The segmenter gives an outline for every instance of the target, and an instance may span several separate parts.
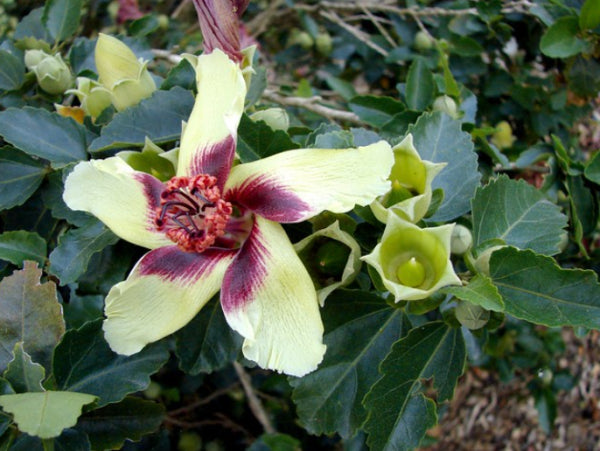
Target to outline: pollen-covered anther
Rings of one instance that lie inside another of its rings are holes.
[[[174,177],[166,183],[165,189],[161,194],[161,206],[156,209],[155,225],[159,231],[163,231],[181,249],[188,252],[202,252],[212,245],[216,239],[224,234],[227,222],[232,212],[232,207],[230,203],[222,199],[215,177],[203,174],[190,177]]]

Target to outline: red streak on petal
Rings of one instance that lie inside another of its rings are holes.
[[[146,198],[147,202],[146,214],[147,228],[149,230],[154,230],[155,228],[154,224],[155,210],[161,205],[160,198],[161,194],[164,189],[164,184],[153,176],[140,172],[136,172],[134,175],[134,179],[138,181],[143,187],[144,194]]]
[[[208,147],[203,148],[196,151],[190,164],[189,175],[208,174],[217,178],[217,187],[222,191],[229,174],[235,155],[236,142],[234,136],[227,136],[225,139]]]

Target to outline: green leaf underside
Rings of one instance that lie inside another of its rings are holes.
[[[366,396],[364,403],[370,414],[364,427],[368,435],[367,444],[374,450],[409,450],[417,447],[428,429],[437,423],[436,404],[422,393],[422,380],[433,378],[433,386],[438,392],[438,401],[444,401],[452,396],[458,377],[462,374],[466,356],[465,344],[460,329],[452,329],[441,322],[432,322],[411,330],[407,336],[395,343],[390,352],[380,366],[381,377]]]
[[[11,231],[0,234],[0,259],[8,261],[16,265],[22,265],[24,260],[35,261],[43,265],[46,258],[47,245],[45,240],[36,233],[24,231]]]
[[[87,413],[80,417],[76,427],[78,431],[84,432],[89,438],[93,449],[119,449],[126,439],[137,441],[141,439],[143,435],[150,433],[158,429],[164,418],[165,413],[164,408],[161,404],[138,398],[128,397],[119,402],[103,407]]]
[[[147,136],[154,143],[159,145],[179,139],[182,129],[182,121],[187,121],[191,113],[194,103],[194,97],[191,92],[177,86],[168,91],[158,90],[150,97],[141,101],[138,105],[129,108],[115,115],[109,124],[102,129],[101,135],[90,144],[90,152],[96,152],[114,149],[120,149],[132,146],[142,147]]]
[[[477,190],[472,202],[473,228],[473,238],[475,246],[489,240],[499,238],[507,244],[523,249],[531,249],[538,253],[549,255],[554,255],[560,251],[558,246],[567,223],[567,217],[560,212],[560,208],[546,199],[542,193],[524,181],[517,181],[501,176],[484,187]]]
[[[485,309],[500,312],[504,312],[504,302],[498,291],[497,287],[493,283],[490,278],[482,274],[478,274],[472,278],[466,286],[456,287],[458,286],[450,286],[443,289],[443,291],[452,295],[461,300],[469,302],[473,304],[478,305]]]
[[[254,122],[248,116],[243,114],[238,129],[237,151],[242,162],[250,162],[276,154],[286,150],[294,149],[300,146],[293,142],[287,133],[281,130],[274,131],[263,121]]]
[[[40,161],[32,158],[19,150],[9,147],[0,148],[0,210],[11,208],[24,203],[37,189],[43,181],[46,170],[44,164]]]
[[[413,143],[422,159],[438,163],[447,163],[446,167],[435,177],[432,183],[432,189],[444,189],[444,200],[431,219],[433,221],[443,221],[453,219],[469,211],[470,207],[470,201],[479,183],[481,177],[478,171],[477,155],[474,151],[474,147],[470,135],[462,131],[460,121],[454,120],[444,113],[437,112],[422,115],[413,126],[408,129],[413,136]]]
[[[16,342],[13,353],[14,359],[8,365],[7,369],[2,376],[9,382],[16,393],[33,392],[39,392],[43,391],[42,382],[45,376],[45,371],[42,366],[32,361],[31,357],[24,351],[22,342]]]
[[[180,363],[180,368],[187,373],[193,375],[212,372],[218,370],[235,361],[241,349],[242,337],[230,328],[226,321],[217,296],[204,306],[192,321],[175,333],[176,343],[175,351]]]
[[[141,351],[131,356],[118,355],[111,350],[104,339],[101,319],[87,323],[79,329],[68,331],[56,348],[53,361],[53,370],[57,387],[62,390],[93,394],[98,397],[98,406],[121,401],[126,395],[146,388],[150,381],[149,377],[163,366],[169,356],[166,342],[159,342],[148,345]]]
[[[53,38],[57,41],[61,41],[73,35],[78,30],[79,22],[83,0],[50,0],[45,3],[42,18],[42,22]]]
[[[327,333],[323,339],[328,348],[324,359],[316,371],[304,377],[290,381],[294,389],[292,398],[297,406],[297,412],[304,427],[312,434],[331,434],[336,432],[346,439],[352,437],[368,416],[361,403],[365,395],[379,376],[377,366],[388,352],[391,346],[405,331],[408,327],[402,312],[387,305],[378,296],[361,291],[338,290],[328,298],[323,314],[327,321],[327,317],[336,317],[341,323],[333,326],[326,324]]]
[[[118,237],[99,220],[92,218],[83,226],[79,228],[70,230],[60,237],[58,245],[51,253],[49,257],[50,261],[50,272],[56,275],[60,280],[62,286],[76,281],[86,270],[89,262],[93,255],[106,247],[115,243],[118,241]]]
[[[497,250],[492,255],[490,261],[490,271],[492,280],[497,287],[504,300],[506,313],[531,322],[552,327],[563,326],[577,326],[600,329],[600,287],[595,272],[588,270],[561,269],[552,258],[536,254],[528,250],[520,250],[508,247]]]
[[[87,158],[86,148],[87,144],[85,128],[72,119],[61,116],[43,109],[25,107],[21,109],[10,108],[0,113],[0,133],[4,139],[31,156],[36,156],[50,161],[54,167],[60,167],[72,162],[76,162]]]
[[[65,328],[60,305],[57,298],[55,285],[50,282],[40,284],[40,279],[42,272],[34,262],[25,262],[24,269],[15,271],[12,275],[3,279],[0,283],[0,340],[0,371],[4,370],[8,364],[13,358],[12,351],[16,342],[23,342],[25,351],[31,356],[35,362],[42,364],[45,368],[49,368],[52,351],[64,332]]]
[[[84,405],[94,402],[95,396],[87,394],[58,391],[45,391],[47,392],[24,393],[0,396],[0,405],[6,411],[13,414],[15,421],[22,432],[45,439],[59,436],[64,429],[75,425]]]
[[[3,50],[0,50],[0,89],[5,90],[11,90],[19,88],[23,84],[25,72],[25,66],[21,60],[7,51]]]

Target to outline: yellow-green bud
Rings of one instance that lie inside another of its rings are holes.
[[[292,31],[292,32],[288,41],[288,45],[292,46],[293,45],[298,45],[304,49],[308,50],[312,48],[314,44],[314,40],[308,32],[296,29]]]
[[[169,18],[168,16],[164,14],[160,14],[158,17],[158,23],[159,27],[161,30],[165,30],[168,29],[169,25]]]
[[[278,130],[287,131],[290,122],[289,117],[286,111],[282,108],[270,108],[258,111],[250,115],[250,118],[254,121],[264,121],[270,128],[274,130]]]
[[[454,119],[457,119],[460,115],[458,111],[456,103],[453,98],[447,95],[438,96],[435,100],[432,107],[434,111],[438,111],[443,112],[447,114]]]
[[[415,49],[419,51],[425,51],[431,49],[433,46],[433,40],[430,35],[423,31],[418,31],[415,36],[414,42],[413,44]]]
[[[506,121],[501,121],[496,125],[495,130],[492,136],[491,141],[499,150],[506,149],[512,147],[514,142],[516,139],[512,132],[511,125]]]
[[[471,248],[473,239],[472,240],[472,235],[469,229],[459,224],[456,224],[453,230],[451,238],[451,252],[457,255],[461,255],[468,251]]]
[[[329,33],[323,32],[317,35],[315,42],[316,48],[318,53],[324,56],[330,55],[333,47],[332,39]]]
[[[473,263],[474,270],[485,275],[490,276],[490,266],[489,268],[490,259],[494,251],[495,251],[507,246],[505,245],[496,245],[490,247],[486,249],[478,255],[476,259]]]
[[[98,117],[105,109],[111,105],[112,101],[112,96],[111,92],[95,81],[85,77],[77,77],[77,88],[67,91],[74,94],[78,97],[81,107],[85,112],[85,113],[93,118]]]
[[[62,58],[60,54],[50,55],[40,50],[27,50],[25,53],[25,63],[29,70],[34,72],[39,85],[47,93],[55,95],[64,93],[73,84],[73,78],[70,70]]]
[[[457,304],[455,311],[455,317],[465,327],[472,330],[476,330],[486,325],[490,317],[490,312],[478,305],[463,301],[462,301]]]

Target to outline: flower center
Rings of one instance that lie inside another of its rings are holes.
[[[156,209],[155,225],[159,231],[163,231],[181,249],[188,252],[202,252],[213,244],[215,240],[224,234],[227,222],[232,212],[232,205],[221,198],[220,190],[216,185],[217,179],[213,176],[202,174],[191,177],[173,177],[166,184],[166,188],[161,194],[161,206]]]
[[[397,269],[397,275],[399,282],[403,285],[413,288],[422,285],[426,277],[426,273],[424,265],[414,257],[411,257],[410,259],[400,265]]]

